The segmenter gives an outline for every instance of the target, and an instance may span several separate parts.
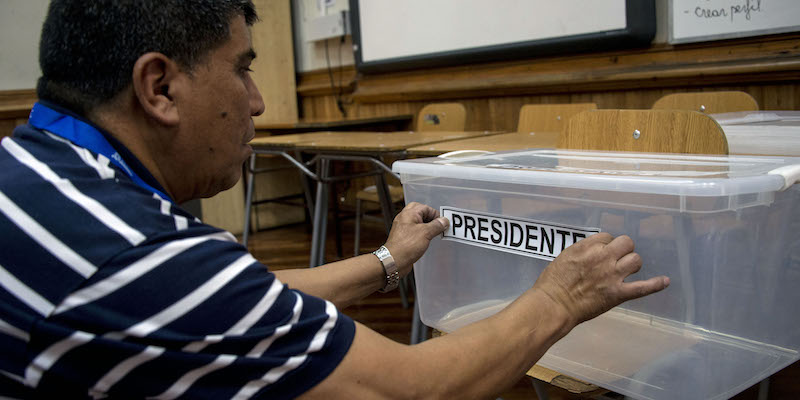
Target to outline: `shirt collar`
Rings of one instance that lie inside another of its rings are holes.
[[[81,115],[76,113],[69,109],[47,100],[39,99],[38,102],[54,110],[79,120],[97,129],[109,143],[119,154],[125,161],[130,168],[145,182],[163,193],[167,193],[161,185],[144,165],[139,161],[137,157],[112,135],[108,132],[91,121]]]

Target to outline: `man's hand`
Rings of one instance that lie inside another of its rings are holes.
[[[576,243],[565,250],[544,270],[534,285],[534,289],[545,293],[558,306],[562,307],[574,325],[593,318],[625,301],[641,297],[661,290],[669,286],[669,280],[665,275],[642,281],[624,282],[625,278],[642,268],[642,258],[634,251],[634,242],[627,236],[620,236],[616,238],[607,233],[598,233]]]
[[[404,209],[395,217],[389,236],[385,245],[392,255],[398,267],[401,276],[408,274],[413,263],[420,258],[428,247],[430,240],[442,233],[449,225],[449,221],[443,217],[439,217],[438,211],[428,206],[413,202],[406,205]]]

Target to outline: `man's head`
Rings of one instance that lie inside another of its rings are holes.
[[[133,66],[140,56],[149,52],[163,53],[190,73],[215,48],[229,38],[231,18],[238,15],[244,17],[247,25],[251,25],[258,19],[251,0],[142,0],[130,1],[108,0],[52,0],[43,28],[40,45],[40,64],[43,74],[38,83],[37,91],[40,98],[54,101],[85,115],[101,104],[108,101],[130,85]]]
[[[240,179],[243,163],[253,151],[247,143],[255,136],[252,118],[264,112],[264,104],[251,74],[250,65],[255,57],[249,27],[257,19],[252,1],[246,0],[53,0],[42,33],[40,60],[43,72],[38,88],[40,98],[53,101],[81,114],[110,133],[133,153],[177,202],[211,196],[234,185]]]

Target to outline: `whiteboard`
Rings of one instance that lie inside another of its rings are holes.
[[[515,48],[527,46],[529,56],[537,54],[535,45],[562,45],[560,49],[548,49],[569,52],[581,48],[571,48],[569,41],[579,40],[585,43],[587,49],[606,38],[611,45],[613,37],[621,38],[638,35],[639,41],[649,43],[655,30],[655,16],[653,0],[501,0],[350,0],[350,5],[357,69],[368,69],[374,65],[401,65],[410,61],[427,61],[418,65],[442,64],[442,58],[456,59],[455,55],[484,55],[503,52],[507,58]],[[621,44],[625,40],[613,42]]]
[[[733,38],[796,31],[800,30],[800,1],[796,0],[670,0],[669,13],[669,42],[673,44]]]

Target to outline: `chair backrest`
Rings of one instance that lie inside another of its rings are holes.
[[[525,105],[520,109],[520,113],[518,121],[517,132],[525,133],[536,132],[561,132],[564,128],[568,119],[572,116],[583,111],[597,109],[596,103],[576,103],[574,104],[531,104]]]
[[[433,103],[425,106],[421,109],[417,116],[416,127],[416,131],[464,131],[466,123],[466,109],[461,103]]]
[[[701,92],[679,93],[670,94],[662,97],[655,102],[651,109],[674,109],[698,111],[708,114],[744,111],[758,111],[759,107],[755,99],[749,93],[738,91],[720,91],[716,92]]]
[[[695,111],[683,110],[596,110],[579,113],[573,116],[560,136],[557,147],[567,149],[647,152],[701,154],[728,154],[728,145],[724,132],[716,121],[707,115]]]

